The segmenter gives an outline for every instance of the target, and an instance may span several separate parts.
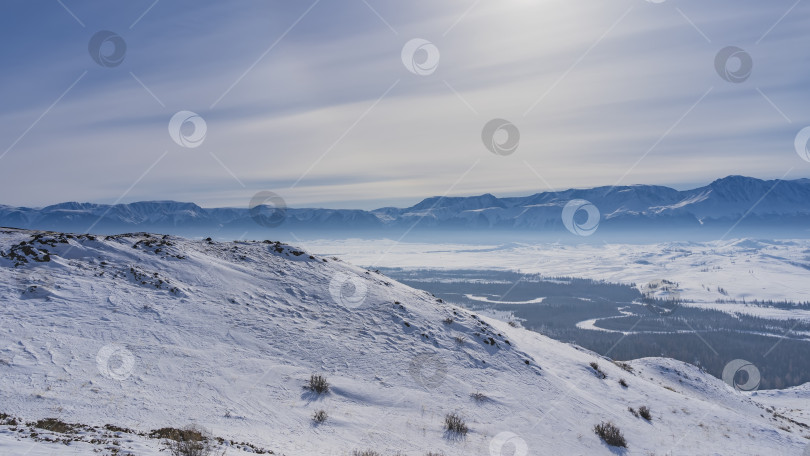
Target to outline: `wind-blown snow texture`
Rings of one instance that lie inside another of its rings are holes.
[[[372,211],[292,208],[286,209],[284,223],[277,231],[304,233],[315,231],[322,237],[340,236],[342,232],[353,235],[382,236],[405,232],[456,232],[460,230],[555,236],[568,235],[561,218],[563,207],[573,199],[583,199],[592,202],[602,214],[597,235],[627,236],[636,240],[641,232],[646,238],[669,240],[666,236],[693,237],[722,237],[733,228],[734,236],[806,237],[810,232],[810,179],[768,181],[740,176],[730,176],[699,188],[683,191],[661,186],[640,185],[546,192],[524,197],[497,198],[489,194],[472,197],[432,197],[408,208],[383,208]],[[216,236],[233,239],[247,233],[267,232],[267,228],[257,225],[251,217],[248,207],[205,209],[194,204],[165,201],[110,205],[82,203],[63,203],[38,209],[0,206],[0,226],[67,231],[90,231],[97,233],[156,231],[189,236]]]
[[[48,417],[95,426],[109,423],[142,431],[197,423],[223,438],[249,442],[285,455],[349,455],[354,449],[372,449],[388,454],[424,455],[428,451],[441,451],[448,455],[510,455],[512,450],[491,445],[497,435],[525,440],[529,454],[732,455],[801,454],[806,443],[808,417],[795,411],[808,408],[808,388],[745,395],[689,365],[666,359],[643,359],[631,363],[632,373],[593,353],[457,308],[377,274],[333,259],[316,257],[282,244],[258,242],[219,243],[141,234],[99,237],[7,230],[0,232],[0,289],[3,299],[0,314],[0,412],[32,420]],[[0,453],[58,454],[90,454],[90,444],[64,445],[34,442],[0,425]],[[627,453],[603,444],[591,429],[602,420],[613,420],[627,436]],[[444,433],[442,419],[452,411],[464,417],[471,431],[462,439]],[[355,280],[356,290],[368,290],[362,301],[335,296],[334,278]],[[121,441],[122,448],[139,454],[158,455],[158,441],[136,438]],[[319,397],[302,388],[312,373],[324,374],[333,385],[330,393]],[[627,408],[649,405],[653,421],[634,417]],[[322,425],[313,425],[312,414],[325,409],[330,417]],[[588,364],[596,361],[608,377],[601,380]],[[480,391],[489,398],[479,403],[469,395]],[[772,402],[781,418],[764,409]]]

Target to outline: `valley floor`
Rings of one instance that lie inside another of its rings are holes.
[[[810,311],[753,308],[742,305],[743,300],[810,302],[810,240],[774,241],[744,239],[712,242],[677,242],[641,245],[627,244],[575,245],[553,244],[430,244],[398,243],[392,240],[326,240],[302,242],[303,247],[320,254],[337,256],[347,261],[370,268],[441,269],[473,269],[508,270],[542,274],[549,277],[576,277],[642,286],[659,279],[678,282],[681,295],[688,305],[744,312],[771,318],[785,317],[810,319]],[[718,304],[717,300],[726,301],[737,300],[740,304]]]

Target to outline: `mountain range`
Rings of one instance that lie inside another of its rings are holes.
[[[269,233],[295,233],[317,237],[368,236],[391,237],[407,233],[485,236],[489,233],[523,237],[582,238],[582,234],[594,234],[593,238],[614,237],[665,239],[696,237],[713,238],[723,236],[806,237],[810,232],[810,179],[782,180],[763,180],[751,177],[729,176],[695,189],[681,190],[656,185],[637,185],[544,192],[522,197],[499,197],[489,194],[466,197],[430,197],[408,208],[387,207],[369,211],[309,208],[279,208],[267,203],[250,208],[203,208],[195,204],[170,201],[155,201],[110,205],[70,202],[39,208],[0,206],[0,226],[21,228],[110,234],[143,231],[159,232],[189,236],[211,236],[223,238],[263,238]],[[566,214],[566,208],[573,200],[576,204]]]

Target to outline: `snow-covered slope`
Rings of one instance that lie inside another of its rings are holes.
[[[750,455],[801,454],[807,442],[806,416],[778,417],[757,402],[759,396],[747,396],[688,365],[665,359],[643,359],[622,367],[599,355],[457,308],[380,275],[331,258],[316,257],[287,245],[268,242],[218,243],[144,234],[98,237],[4,229],[0,234],[0,379],[0,412],[31,422],[48,417],[95,427],[81,435],[93,435],[107,424],[145,433],[141,435],[109,431],[123,451],[157,456],[161,441],[144,436],[151,430],[196,423],[228,441],[245,442],[285,455],[350,455],[355,450],[373,449],[383,454],[423,455],[429,451],[453,455],[565,454]],[[90,448],[108,444],[41,442],[0,418],[0,454],[92,454]],[[607,446],[592,431],[602,421],[613,421],[627,438],[627,450]],[[447,413],[458,413],[470,428],[465,437],[446,432],[442,423]],[[325,375],[332,387],[328,394],[318,395],[302,388],[313,373]],[[794,408],[807,410],[809,391],[796,389],[787,402]],[[651,423],[628,412],[643,404],[653,410]],[[326,410],[329,419],[316,426],[311,418],[317,410]],[[227,454],[242,454],[251,448],[230,446]],[[608,376],[603,379],[590,365],[593,361]],[[478,391],[486,398],[478,400],[470,395]]]

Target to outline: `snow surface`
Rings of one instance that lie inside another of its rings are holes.
[[[743,394],[692,366],[668,359],[650,358],[631,362],[633,373],[596,354],[496,320],[475,315],[380,275],[329,257],[311,256],[290,246],[258,242],[217,243],[143,234],[79,239],[48,233],[32,241],[32,231],[0,231],[0,278],[0,411],[30,421],[48,417],[93,426],[112,424],[142,431],[195,423],[228,440],[243,441],[286,455],[349,455],[363,449],[422,456],[430,450],[448,455],[671,455],[800,455],[808,442],[808,416],[794,412],[789,421],[764,410],[767,405],[808,411],[810,388]],[[91,454],[90,445],[35,442],[8,426],[0,426],[0,454]],[[628,440],[627,450],[606,446],[592,431],[602,420],[616,422]],[[132,436],[119,440],[120,448],[134,454],[159,455],[160,441]],[[464,438],[443,431],[443,416],[454,411],[464,417],[471,431]],[[325,374],[332,386],[330,393],[318,396],[302,388],[312,373]],[[15,245],[37,249],[18,267],[9,255]],[[645,404],[652,409],[652,422],[633,416],[627,409]],[[314,425],[311,416],[322,408],[330,416],[324,424]],[[608,378],[598,378],[590,363],[597,362]],[[482,391],[488,399],[478,402],[469,395]],[[227,454],[242,454],[230,447]]]

